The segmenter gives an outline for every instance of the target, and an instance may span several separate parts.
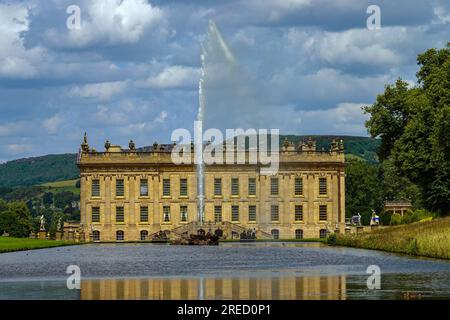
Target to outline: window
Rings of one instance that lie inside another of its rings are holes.
[[[92,240],[95,241],[100,241],[100,232],[96,230],[94,230],[92,234]]]
[[[163,222],[170,222],[170,206],[164,206],[163,209]]]
[[[272,229],[271,232],[272,238],[275,239],[279,239],[279,230],[275,229]]]
[[[237,178],[232,178],[231,185],[231,193],[234,197],[235,196],[239,195],[239,179]]]
[[[144,241],[148,240],[148,231],[146,230],[141,230],[140,233],[140,240],[143,241]]]
[[[302,221],[303,219],[303,205],[295,205],[295,221]]]
[[[124,207],[116,207],[116,222],[124,222]]]
[[[116,182],[116,195],[117,197],[121,197],[124,196],[124,180],[122,179],[117,179]]]
[[[148,206],[141,206],[140,209],[140,222],[148,222]]]
[[[249,178],[248,181],[248,195],[252,196],[256,196],[256,178]]]
[[[140,182],[140,196],[147,196],[149,195],[148,184],[148,180],[146,179],[141,179]]]
[[[124,239],[124,232],[120,230],[118,231],[116,231],[116,240],[119,241],[123,241]]]
[[[222,207],[220,206],[215,206],[214,210],[215,222],[217,223],[222,221]]]
[[[326,229],[321,229],[319,232],[319,237],[322,238],[326,238],[328,233]]]
[[[301,229],[296,229],[295,232],[295,239],[303,239],[303,230]]]
[[[100,208],[98,207],[92,207],[92,214],[91,219],[92,217],[92,222],[100,222]]]
[[[279,181],[278,177],[276,178],[271,178],[271,187],[270,194],[273,195],[278,195],[279,191]]]
[[[94,197],[99,197],[100,195],[100,181],[97,179],[93,180],[92,181],[91,196]]]
[[[319,178],[319,195],[326,195],[327,193],[327,178]]]
[[[295,178],[295,196],[299,196],[303,195],[303,179],[301,178]]]
[[[180,179],[180,196],[188,196],[188,183],[186,178],[182,178],[184,179]]]
[[[249,205],[249,213],[248,220],[252,222],[256,222],[256,205]]]
[[[279,219],[279,206],[277,205],[272,205],[271,208],[271,221],[278,221]]]
[[[180,218],[182,222],[187,222],[188,218],[188,207],[186,206],[180,206]]]
[[[214,195],[218,196],[222,195],[222,179],[220,178],[215,178],[214,181]]]
[[[168,197],[170,197],[171,193],[170,179],[163,179],[163,196]]]
[[[239,220],[239,206],[237,205],[233,205],[232,208],[232,221],[234,222],[238,222]]]
[[[320,205],[319,208],[319,220],[322,221],[327,220],[327,205]]]

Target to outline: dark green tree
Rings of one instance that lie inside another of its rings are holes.
[[[346,161],[346,178],[345,182],[346,188],[346,213],[348,218],[359,213],[362,215],[362,224],[369,224],[372,211],[374,209],[377,213],[381,212],[383,203],[381,185],[378,176],[378,166],[370,164],[368,162],[356,159],[351,159]]]
[[[376,101],[373,105],[364,107],[365,112],[371,116],[366,125],[372,137],[381,137],[380,160],[391,159],[400,174],[419,187],[425,208],[444,214],[450,214],[450,49],[450,42],[446,47],[440,50],[431,49],[418,56],[418,63],[420,68],[417,74],[419,86],[409,89],[407,83],[399,79],[394,86],[390,85],[386,86],[384,93],[378,96]]]
[[[42,201],[44,206],[48,207],[53,204],[53,194],[50,192],[46,192],[43,196]]]

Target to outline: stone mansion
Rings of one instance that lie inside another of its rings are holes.
[[[197,180],[195,164],[174,164],[171,159],[172,145],[161,145],[154,143],[152,147],[137,150],[131,140],[128,150],[106,142],[104,153],[90,148],[85,135],[77,161],[81,176],[80,210],[82,215],[79,230],[81,241],[143,241],[152,239],[152,235],[166,230],[172,238],[195,231],[200,227],[208,231],[219,233],[224,239],[238,238],[241,231],[252,229],[258,238],[293,239],[326,237],[327,232],[345,230],[345,196],[344,149],[342,141],[333,141],[329,150],[316,150],[316,145],[312,138],[297,145],[285,140],[280,149],[278,173],[273,175],[261,175],[259,164],[206,165],[204,183],[204,223],[199,227],[197,211]]]

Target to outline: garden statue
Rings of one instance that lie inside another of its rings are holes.
[[[358,215],[356,215],[352,216],[351,221],[351,223],[352,225],[361,226],[361,216],[359,212]]]
[[[45,220],[44,215],[41,215],[40,218],[40,231],[45,231]]]
[[[374,210],[372,210],[372,215],[370,223],[371,226],[375,226],[379,225],[380,219],[378,215],[376,214]]]

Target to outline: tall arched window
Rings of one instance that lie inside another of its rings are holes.
[[[321,229],[319,234],[320,238],[326,238],[328,233],[329,232],[325,229]]]
[[[116,231],[116,240],[119,241],[123,241],[124,239],[124,232],[120,230],[118,231]]]
[[[275,239],[279,239],[279,230],[277,229],[273,229],[271,230],[272,238]]]
[[[141,241],[145,241],[148,240],[148,232],[147,230],[144,230],[140,231],[140,239]]]
[[[296,229],[295,232],[295,238],[298,239],[303,239],[303,230],[301,229]]]
[[[93,241],[100,241],[100,231],[96,230],[94,230],[92,234],[92,237]]]

